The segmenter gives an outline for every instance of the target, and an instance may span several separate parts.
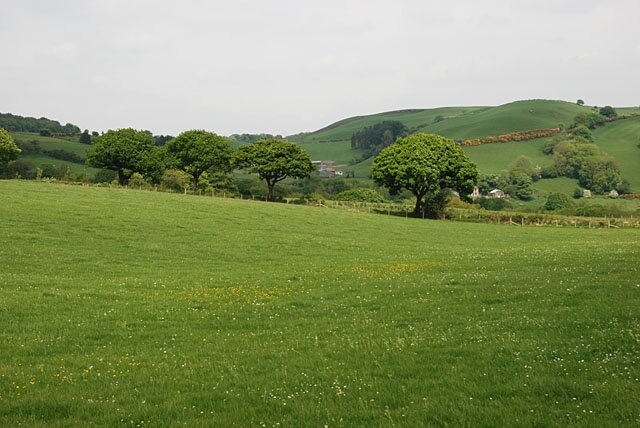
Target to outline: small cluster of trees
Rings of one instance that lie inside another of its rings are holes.
[[[275,184],[289,177],[305,178],[315,169],[308,154],[295,144],[281,139],[268,139],[255,141],[234,151],[226,138],[204,130],[193,130],[184,132],[169,141],[162,147],[157,147],[152,136],[146,132],[128,128],[116,130],[110,130],[94,139],[94,144],[87,152],[88,162],[92,166],[116,171],[119,184],[124,185],[137,173],[136,180],[143,176],[146,180],[156,183],[161,180],[179,182],[184,182],[184,175],[188,176],[193,190],[199,190],[202,178],[206,175],[207,183],[213,186],[222,186],[229,181],[229,175],[234,168],[245,168],[250,173],[256,173],[268,186],[267,200],[273,200]]]
[[[502,190],[507,194],[517,199],[526,201],[532,199],[534,195],[532,184],[541,177],[542,169],[533,165],[530,159],[525,156],[519,156],[514,162],[510,164],[506,170],[499,174],[485,175],[481,176],[478,182],[478,187],[481,193],[485,195],[493,189],[497,188]],[[496,202],[489,202],[492,204],[498,203]],[[505,204],[501,201],[500,204]]]
[[[43,131],[49,134],[56,134],[73,135],[77,134],[81,131],[77,126],[70,123],[62,125],[57,121],[55,121],[45,118],[41,118],[37,119],[32,117],[25,117],[8,113],[0,113],[0,127],[11,132],[33,132],[38,133]]]
[[[384,148],[389,146],[395,142],[397,138],[406,135],[407,131],[406,125],[399,121],[384,121],[361,129],[353,134],[351,138],[351,148],[365,150],[364,156],[369,157],[378,153]]]

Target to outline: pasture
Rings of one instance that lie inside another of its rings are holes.
[[[406,426],[637,426],[640,422],[640,271],[640,231],[632,230],[517,227],[409,219],[300,206],[130,190],[0,180],[0,326],[0,425],[5,426]]]

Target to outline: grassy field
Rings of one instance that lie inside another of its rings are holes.
[[[640,231],[521,227],[417,220],[309,207],[128,190],[0,180],[0,238],[0,337],[0,425],[5,426],[170,426],[586,426],[638,426],[640,422],[640,314]]]
[[[41,136],[37,133],[13,132],[11,134],[16,142],[21,142],[36,141],[39,143],[42,150],[56,150],[56,149],[68,151],[84,157],[89,146],[78,142],[78,137],[49,137]]]
[[[602,150],[617,159],[621,169],[622,176],[630,182],[633,190],[640,193],[640,117],[634,117],[628,119],[620,120],[610,123],[603,127],[594,131],[594,142],[600,146]]]

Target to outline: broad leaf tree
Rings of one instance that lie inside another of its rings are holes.
[[[259,175],[260,179],[266,182],[268,189],[267,201],[273,201],[273,191],[275,184],[288,177],[299,178],[307,178],[315,169],[308,154],[296,144],[285,140],[275,139],[264,139],[241,147],[235,152],[232,162],[235,168],[246,168],[249,173],[255,173]]]
[[[4,167],[7,163],[17,158],[21,151],[19,147],[15,143],[9,132],[2,128],[0,128],[0,167]]]
[[[192,177],[194,190],[198,189],[199,181],[202,174],[208,172],[214,176],[231,173],[231,164],[232,148],[226,138],[219,136],[214,133],[201,130],[191,130],[182,133],[177,137],[166,143],[165,148],[166,152],[175,162],[175,168],[184,171]]]
[[[135,171],[144,175],[158,175],[156,170],[160,167],[154,143],[153,137],[146,132],[128,128],[115,130],[110,130],[94,139],[94,144],[87,150],[87,159],[90,166],[114,170],[118,173],[119,184],[124,185]]]
[[[437,217],[445,207],[448,190],[456,190],[464,200],[471,193],[478,178],[478,171],[476,166],[454,142],[441,136],[433,134],[416,134],[407,137],[398,139],[395,143],[381,151],[373,161],[372,170],[372,177],[377,184],[387,187],[392,195],[397,194],[404,189],[409,191],[417,198],[413,214],[417,216],[424,212],[431,217]]]

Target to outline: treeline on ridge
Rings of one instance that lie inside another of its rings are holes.
[[[80,128],[77,126],[70,123],[62,125],[57,121],[51,120],[43,117],[38,119],[31,117],[25,117],[8,113],[0,113],[0,128],[3,128],[11,132],[32,132],[53,135],[57,134],[66,135],[74,135],[80,133]]]

